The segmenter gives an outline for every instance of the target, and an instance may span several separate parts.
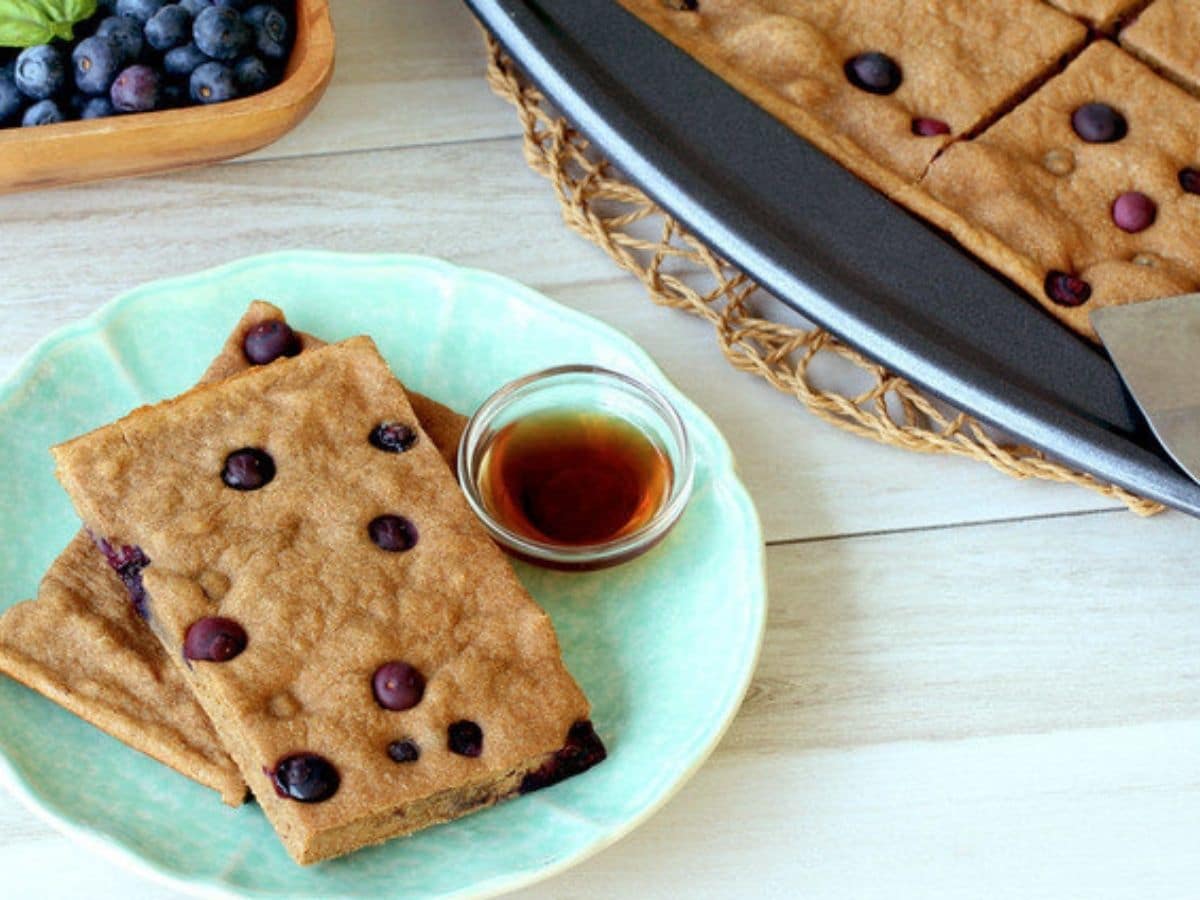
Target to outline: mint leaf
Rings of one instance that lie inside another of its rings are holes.
[[[0,46],[25,47],[46,43],[57,37],[67,41],[73,38],[73,25],[93,15],[97,7],[97,0],[0,0]]]

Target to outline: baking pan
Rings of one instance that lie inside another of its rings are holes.
[[[570,121],[582,130],[622,171],[702,239],[793,308],[879,362],[954,405],[1000,427],[1066,463],[1191,514],[1200,516],[1200,487],[1174,466],[1156,442],[1104,351],[1061,326],[1020,291],[930,227],[870,188],[610,0],[466,0],[479,19]]]

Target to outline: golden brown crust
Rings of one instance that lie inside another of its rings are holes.
[[[0,670],[125,743],[218,792],[231,805],[240,804],[246,795],[246,785],[177,668],[169,662],[159,643],[133,611],[126,588],[101,557],[87,533],[81,530],[52,564],[39,587],[38,598],[14,605],[0,617]],[[285,318],[283,312],[269,303],[255,300],[233,330],[219,354],[200,381],[208,384],[245,370],[249,365],[241,348],[246,331],[262,321]],[[452,460],[466,419],[434,401],[414,396],[414,409],[432,421],[431,438],[445,458]],[[310,349],[325,345],[321,340],[301,333],[302,347]]]
[[[1088,23],[1098,30],[1109,32],[1123,20],[1135,13],[1140,8],[1146,4],[1149,0],[1046,0],[1051,4],[1067,13]]]
[[[468,507],[431,441],[422,433],[413,448],[402,454],[382,453],[364,439],[378,421],[416,422],[406,394],[368,339],[358,338],[249,371],[149,408],[54,449],[59,477],[91,530],[143,548],[151,561],[144,574],[154,628],[172,657],[180,660],[186,628],[203,616],[223,616],[241,623],[250,638],[246,651],[226,663],[195,662],[186,676],[267,815],[297,861],[312,863],[468,810],[445,808],[431,798],[456,790],[465,807],[561,748],[571,724],[587,718],[588,704],[563,665],[552,627]],[[319,753],[339,768],[342,785],[329,801],[305,805],[276,796],[268,772],[280,758],[299,752]],[[405,712],[384,711],[372,698],[371,675],[380,664],[397,658],[415,666],[428,678],[422,702]],[[224,487],[220,475],[228,453],[245,446],[261,447],[274,458],[277,476],[261,490],[241,492]],[[414,522],[420,538],[408,552],[389,554],[367,538],[368,522],[390,512]],[[483,755],[471,759],[448,751],[447,727],[461,718],[479,723],[484,733]],[[422,750],[419,762],[397,766],[386,754],[390,741],[414,739]]]
[[[1100,41],[1088,48],[1067,70],[975,140],[952,145],[931,167],[921,185],[948,209],[932,208],[924,213],[951,232],[964,246],[1013,279],[1056,316],[1081,333],[1094,336],[1087,315],[1095,308],[1188,292],[1200,288],[1200,197],[1183,191],[1178,180],[1181,168],[1200,165],[1195,135],[1200,134],[1200,103],[1108,42]],[[1128,135],[1113,144],[1085,143],[1071,129],[1073,110],[1088,102],[1104,102],[1121,111],[1128,123]],[[1114,226],[1110,207],[1119,194],[1129,191],[1143,192],[1157,203],[1157,219],[1148,229],[1130,234]],[[1079,276],[1091,286],[1091,300],[1074,308],[1057,304],[1046,296],[1045,279],[1054,270]]]
[[[1140,14],[1135,22],[1120,32],[1120,43],[1176,83],[1195,94],[1200,95],[1200,4],[1193,0],[1157,0]]]
[[[940,149],[955,136],[971,133],[984,125],[1059,66],[1062,59],[1085,41],[1086,28],[1036,0],[807,0],[700,0],[696,11],[672,10],[660,0],[620,0],[622,5],[853,172],[901,201]],[[895,93],[881,97],[852,86],[843,70],[847,59],[867,51],[885,52],[900,65],[904,78]],[[948,123],[952,134],[924,137],[913,135],[913,120],[922,116]]]

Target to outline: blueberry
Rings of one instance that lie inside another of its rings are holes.
[[[259,93],[269,87],[271,81],[269,72],[265,64],[257,56],[245,56],[234,65],[234,72],[239,94],[243,96]]]
[[[121,570],[118,574],[127,591],[133,608],[137,615],[144,620],[148,620],[150,613],[150,598],[145,588],[142,573],[142,567],[132,566]]]
[[[898,64],[890,57],[884,53],[872,51],[860,54],[846,61],[844,65],[844,73],[849,81],[856,87],[873,94],[882,95],[890,94],[898,89],[902,81],[902,71]]]
[[[98,548],[111,568],[118,572],[126,571],[132,568],[140,569],[150,564],[150,560],[145,556],[144,551],[137,545],[114,544],[102,538],[96,541]]]
[[[287,20],[279,11],[269,7],[266,13],[262,14],[262,21],[253,27],[255,36],[255,45],[260,55],[268,59],[277,61],[285,58],[288,52],[289,28]]]
[[[279,760],[273,769],[265,771],[272,779],[276,792],[280,797],[308,803],[324,801],[335,794],[340,784],[340,777],[335,767],[325,758],[313,753],[297,753]]]
[[[917,117],[912,120],[911,127],[912,133],[917,136],[935,136],[949,134],[951,130],[950,126],[945,122],[936,118],[926,117]]]
[[[273,460],[269,454],[257,448],[243,448],[230,454],[226,459],[222,473],[222,480],[228,487],[242,491],[250,491],[260,489],[273,480],[276,472]]]
[[[257,27],[262,24],[267,15],[272,12],[277,12],[276,8],[270,4],[266,3],[259,3],[246,10],[243,14],[243,20],[249,27]]]
[[[123,62],[121,50],[111,38],[94,35],[80,42],[72,53],[72,59],[75,84],[80,91],[89,95],[106,95]]]
[[[213,4],[217,6],[229,7],[239,12],[245,11],[250,4],[249,0],[213,0]]]
[[[408,739],[391,742],[388,746],[387,752],[390,759],[397,763],[403,763],[414,762],[418,760],[420,756],[419,746],[413,741]]]
[[[416,527],[406,518],[396,515],[381,515],[369,522],[368,531],[371,540],[381,549],[391,552],[399,552],[406,551],[415,546],[418,540],[418,533]]]
[[[50,124],[64,121],[65,117],[59,106],[51,98],[36,102],[27,108],[22,119],[22,126],[26,127]]]
[[[88,97],[81,107],[79,113],[79,118],[85,120],[108,117],[116,113],[109,97]]]
[[[143,620],[149,617],[149,598],[145,590],[141,573],[151,562],[139,546],[119,544],[115,545],[104,539],[98,539],[97,545],[109,564],[117,573],[128,591],[134,610]]]
[[[1144,230],[1155,222],[1157,211],[1157,205],[1149,196],[1137,191],[1129,191],[1123,193],[1116,198],[1111,207],[1111,217],[1115,225],[1122,230],[1129,233],[1136,233]]]
[[[215,6],[202,10],[195,20],[193,26],[193,35],[195,42],[200,49],[215,60],[224,61],[231,61],[242,55],[251,42],[252,34],[237,11],[229,7]]]
[[[7,71],[0,71],[0,125],[8,124],[17,117],[20,112],[25,100],[18,88],[11,73]]]
[[[1044,284],[1045,293],[1054,302],[1064,306],[1073,307],[1083,304],[1090,298],[1092,291],[1091,285],[1086,281],[1074,275],[1057,270],[1052,270],[1047,274]]]
[[[213,0],[180,0],[180,6],[187,10],[190,15],[194,17],[205,8],[213,5]]]
[[[1071,115],[1072,128],[1079,137],[1088,143],[1112,143],[1120,140],[1128,133],[1128,126],[1125,117],[1111,105],[1100,102],[1091,102],[1078,107]]]
[[[1184,167],[1178,174],[1178,180],[1181,187],[1184,191],[1193,194],[1200,194],[1200,170],[1192,167]]]
[[[190,76],[195,69],[202,64],[210,61],[209,57],[205,54],[192,42],[169,50],[165,55],[163,61],[163,68],[167,74],[177,76]]]
[[[156,50],[164,52],[189,42],[191,35],[192,16],[181,6],[173,3],[164,6],[145,24],[144,36],[147,43]]]
[[[62,56],[54,47],[47,45],[36,45],[23,50],[16,59],[14,77],[16,85],[21,92],[31,99],[36,100],[46,99],[60,92],[66,83],[66,73]]]
[[[142,27],[166,4],[166,0],[117,0],[116,9],[119,16],[125,17],[133,20]]]
[[[124,69],[113,82],[110,92],[110,96],[115,109],[121,112],[141,112],[153,110],[157,107],[159,99],[159,75],[149,66],[137,64]]]
[[[140,57],[143,47],[143,39],[142,30],[135,21],[119,16],[113,16],[103,20],[95,32],[97,36],[108,38],[114,42],[120,51],[122,59],[122,65],[132,64]]]
[[[194,102],[206,104],[222,102],[236,98],[238,94],[234,73],[229,67],[217,62],[210,61],[200,65],[191,74],[189,83],[190,95]]]
[[[569,730],[566,742],[562,748],[555,752],[554,756],[537,769],[525,775],[518,791],[523,794],[544,788],[585,771],[606,758],[606,749],[589,720],[575,722]]]
[[[199,661],[226,662],[240,655],[248,645],[248,637],[243,627],[238,623],[230,619],[218,617],[204,617],[193,622],[185,633],[183,652],[185,659]]]
[[[448,729],[448,749],[456,754],[468,757],[477,757],[481,755],[483,747],[483,732],[479,725],[469,720],[460,720],[451,724]]]
[[[267,319],[253,326],[246,332],[242,342],[243,352],[247,360],[255,365],[264,365],[282,357],[293,357],[301,352],[301,344],[295,332],[284,321],[277,319]]]
[[[116,15],[116,10],[117,0],[98,0],[97,7],[95,15],[101,19]]]
[[[410,426],[403,423],[391,421],[385,421],[376,426],[368,436],[368,440],[371,445],[386,452],[399,453],[405,452],[415,444],[418,438],[418,433]]]
[[[400,711],[409,709],[417,705],[422,699],[425,687],[425,678],[419,670],[404,661],[392,661],[380,665],[373,674],[372,681],[373,694],[378,705],[387,710]]]

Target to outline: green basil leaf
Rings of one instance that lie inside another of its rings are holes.
[[[37,0],[46,11],[51,24],[51,29],[56,36],[64,40],[71,40],[73,36],[73,26],[77,23],[92,16],[95,12],[98,4],[97,0]]]
[[[27,47],[46,42],[53,37],[49,17],[40,0],[0,0],[0,46],[19,47]]]
[[[50,10],[57,22],[72,25],[93,15],[96,11],[98,5],[97,0],[41,0],[42,4]]]
[[[0,0],[0,46],[25,47],[48,42],[55,37],[70,41],[73,37],[73,25],[93,15],[97,7],[97,0]]]

